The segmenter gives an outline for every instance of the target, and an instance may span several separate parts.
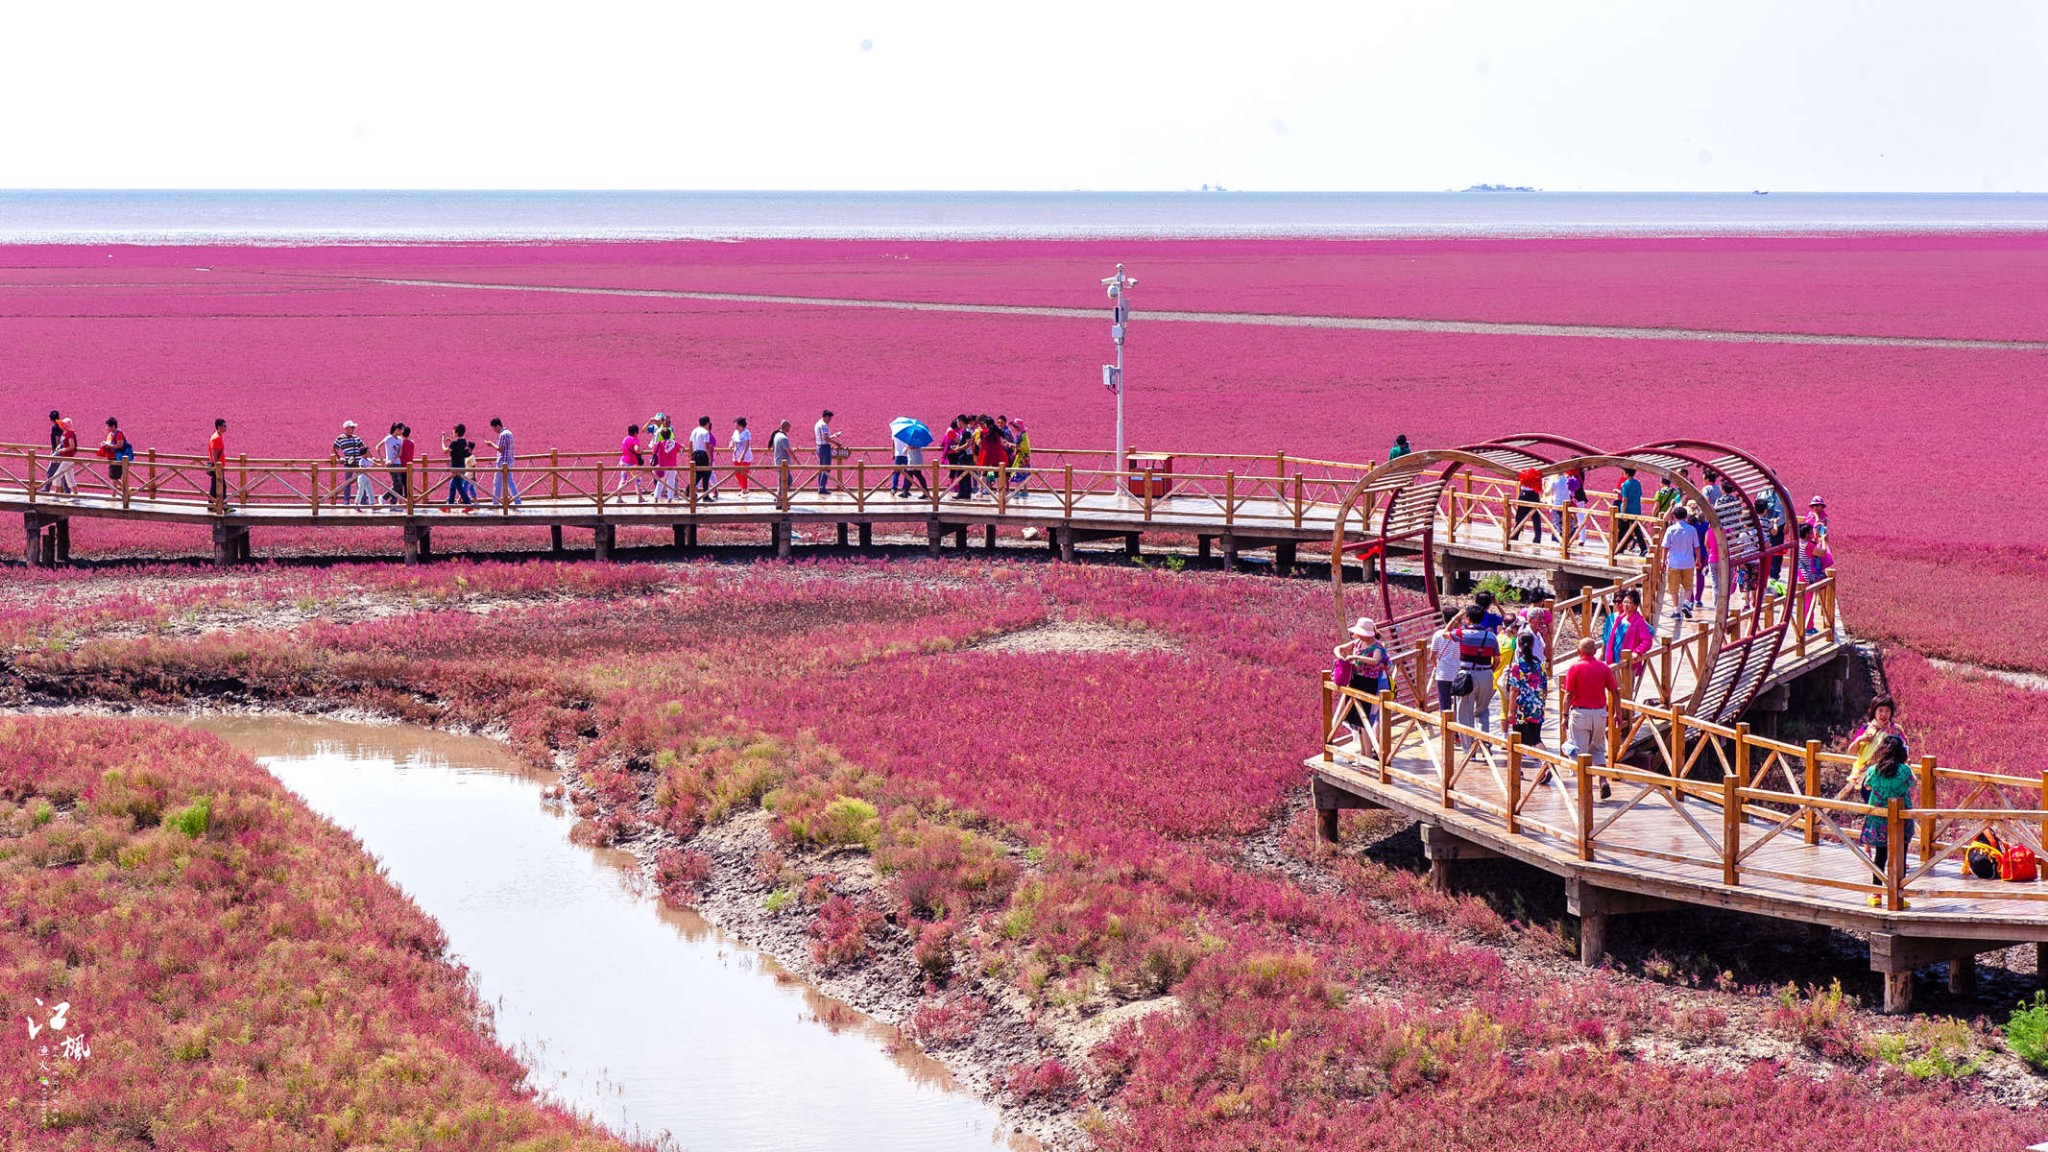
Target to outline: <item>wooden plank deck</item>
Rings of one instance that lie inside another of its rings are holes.
[[[1546,725],[1540,751],[1519,753],[1519,772],[1511,771],[1506,742],[1452,731],[1451,780],[1445,781],[1443,730],[1425,713],[1400,708],[1385,772],[1376,760],[1377,733],[1340,738],[1306,763],[1329,833],[1337,808],[1385,808],[1424,824],[1437,844],[1465,845],[1468,854],[1506,856],[1563,878],[1573,892],[1604,896],[1592,909],[1643,910],[1672,906],[1713,907],[1872,934],[1874,966],[1887,974],[1886,1001],[1892,1011],[1909,1006],[1911,969],[1939,958],[1964,964],[1972,953],[2027,942],[2048,943],[2048,883],[2011,883],[1963,876],[1951,843],[1967,837],[1980,818],[1942,823],[1955,834],[1938,842],[1909,815],[1896,842],[1908,845],[1891,879],[1903,895],[1902,908],[1885,901],[1886,881],[1855,842],[1863,816],[1840,811],[1818,813],[1809,843],[1806,814],[1821,806],[1749,799],[1735,791],[1738,780],[1672,779],[1668,759],[1650,770],[1590,768],[1582,801],[1577,767],[1555,755],[1560,740],[1554,716]],[[1991,822],[2008,840],[2039,846],[2045,811],[2017,805]],[[1725,798],[1736,794],[1739,816],[1731,820]],[[1917,877],[1930,850],[1939,863]],[[1598,962],[1598,943],[1583,959]]]

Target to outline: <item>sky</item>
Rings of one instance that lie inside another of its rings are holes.
[[[267,0],[257,3],[107,1],[9,5],[0,55],[0,188],[1067,189],[1430,190],[1493,182],[1558,190],[2047,191],[2048,3],[1906,0],[1644,0],[1573,3],[1342,0],[1332,4],[1034,0],[1030,3],[738,2]]]

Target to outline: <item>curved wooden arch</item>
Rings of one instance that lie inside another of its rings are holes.
[[[1772,622],[1765,617],[1765,596],[1749,596],[1747,628],[1731,629],[1731,592],[1737,571],[1748,568],[1753,587],[1763,587],[1770,559],[1784,556],[1788,545],[1771,545],[1758,501],[1767,493],[1781,511],[1790,507],[1790,496],[1773,471],[1745,452],[1713,442],[1686,440],[1658,441],[1612,455],[1570,438],[1528,432],[1462,448],[1420,450],[1374,468],[1347,492],[1334,521],[1332,579],[1338,628],[1343,629],[1352,616],[1346,594],[1345,558],[1377,559],[1380,615],[1403,647],[1426,617],[1432,630],[1442,615],[1434,562],[1435,525],[1444,496],[1459,472],[1469,469],[1512,482],[1522,468],[1535,467],[1545,476],[1570,469],[1629,468],[1673,481],[1685,501],[1707,510],[1717,534],[1714,613],[1691,700],[1673,702],[1695,715],[1718,722],[1732,719],[1749,705],[1768,677],[1789,627],[1804,625],[1793,611]],[[1427,609],[1400,616],[1394,610],[1385,556],[1393,545],[1415,550],[1422,560]],[[1695,468],[1702,477],[1709,469],[1726,479],[1722,500],[1711,505],[1692,477]],[[1791,563],[1787,589],[1796,605],[1797,565]],[[1660,581],[1652,585],[1652,606],[1662,597]]]

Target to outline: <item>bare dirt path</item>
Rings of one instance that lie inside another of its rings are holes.
[[[1136,315],[1149,321],[1456,334],[1733,343],[2048,352],[2048,341],[2002,340],[1848,334],[1819,334],[1739,330],[1448,320],[1440,319],[1191,311],[1145,311]],[[564,286],[395,278],[340,277],[366,283],[394,286],[698,300],[724,302],[1065,318],[1102,319],[1105,310],[1014,305],[692,291],[672,289]]]

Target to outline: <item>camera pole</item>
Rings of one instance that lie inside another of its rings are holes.
[[[1113,470],[1117,495],[1121,499],[1127,488],[1125,475],[1128,465],[1125,442],[1124,403],[1124,345],[1129,312],[1128,293],[1137,285],[1137,279],[1126,275],[1124,265],[1119,263],[1113,276],[1102,279],[1113,307],[1112,337],[1116,350],[1115,365],[1105,365],[1105,384],[1116,396],[1116,414]]]

